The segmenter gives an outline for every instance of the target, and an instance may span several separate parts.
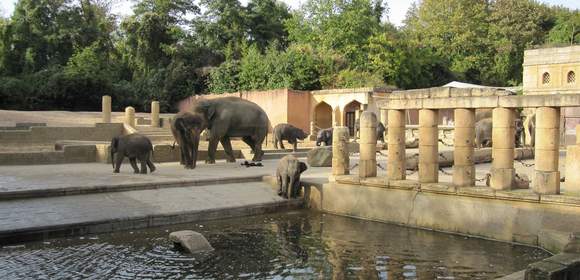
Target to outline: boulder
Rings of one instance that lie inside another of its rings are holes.
[[[332,165],[332,147],[315,147],[307,153],[307,163],[312,167],[331,167]]]
[[[203,235],[197,232],[189,230],[184,230],[182,231],[170,232],[169,238],[176,246],[181,248],[190,253],[193,253],[207,251],[213,251],[214,249]]]

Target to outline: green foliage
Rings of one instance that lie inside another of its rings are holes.
[[[133,15],[120,19],[110,13],[110,9],[115,0],[19,0],[11,17],[6,19],[0,18],[0,109],[29,109],[100,110],[100,97],[106,93],[113,97],[115,111],[129,105],[146,111],[152,99],[160,101],[163,112],[175,111],[177,103],[189,95],[283,88],[306,90],[330,88],[393,85],[405,89],[436,86],[455,80],[501,86],[521,84],[522,79],[523,50],[542,45],[567,45],[580,43],[580,12],[560,7],[551,7],[534,0],[424,0],[412,5],[401,29],[383,21],[389,10],[383,0],[306,0],[300,9],[292,11],[278,0],[251,0],[244,6],[237,0],[134,0]]]

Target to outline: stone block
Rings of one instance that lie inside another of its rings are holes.
[[[455,128],[461,128],[466,127],[471,128],[473,129],[475,125],[475,110],[473,109],[462,108],[458,108],[454,110],[454,116]]]
[[[536,129],[547,128],[560,128],[560,109],[551,107],[541,107],[536,109]]]
[[[512,149],[503,149],[495,148],[495,146],[492,150],[492,167],[497,169],[501,168],[505,169],[506,168],[513,168],[514,164],[514,150]]]
[[[405,129],[403,128],[396,127],[394,128],[389,128],[388,132],[387,133],[387,143],[390,145],[404,145],[406,140]]]
[[[560,143],[559,139],[560,133],[560,128],[535,128],[535,147],[542,149],[558,150]]]
[[[182,230],[184,231],[171,232],[169,236],[169,240],[171,241],[179,247],[185,249],[189,253],[194,253],[208,251],[213,251],[214,249],[203,235],[197,232],[189,230]]]
[[[512,127],[507,128],[497,127],[493,127],[492,134],[492,144],[493,148],[508,149],[513,149],[515,146],[515,129]]]
[[[307,153],[307,162],[310,167],[331,167],[332,165],[332,152],[331,148],[327,147],[316,147],[312,149]]]
[[[535,177],[533,181],[533,189],[536,193],[541,194],[560,194],[560,172],[556,171],[548,172],[535,170]]]
[[[535,169],[541,171],[554,171],[558,170],[559,164],[559,150],[547,150],[536,148],[535,151]]]
[[[404,110],[388,110],[388,127],[389,131],[392,129],[399,127],[404,128],[406,122]]]
[[[495,193],[497,192],[493,189],[489,187],[477,186],[473,187],[463,187],[457,188],[457,191],[458,195],[470,196],[471,197],[491,198],[495,198]]]
[[[420,162],[418,166],[419,170],[419,182],[422,183],[437,183],[438,181],[438,175],[439,171],[438,167],[438,163],[422,163]]]
[[[540,196],[530,190],[516,190],[502,191],[498,190],[495,194],[496,198],[501,199],[517,201],[539,202],[540,200]]]
[[[450,88],[450,97],[471,97],[472,95],[472,89],[466,88]]]
[[[475,185],[475,165],[465,166],[454,165],[453,168],[453,180],[452,178],[453,185],[460,187],[471,187]]]
[[[566,186],[566,190],[565,188],[566,193],[570,192],[571,193],[575,193],[580,194],[580,146],[576,145],[571,145],[567,147],[566,158],[565,157],[566,162],[565,166]]]
[[[389,109],[401,110],[410,109],[418,109],[422,108],[422,106],[423,100],[428,100],[430,99],[389,99],[386,103],[386,107]]]
[[[377,161],[375,160],[361,160],[360,159],[358,168],[359,170],[359,177],[361,178],[376,177],[377,173]]]
[[[419,140],[420,146],[423,145],[438,146],[439,137],[438,134],[438,128],[436,127],[420,127],[419,130]]]
[[[455,165],[462,166],[470,166],[474,164],[474,151],[473,147],[455,147],[455,149],[453,153],[454,163]]]
[[[419,182],[402,179],[400,180],[389,178],[389,188],[403,189],[406,190],[416,190],[420,189],[420,184]]]
[[[367,186],[378,187],[388,187],[388,183],[389,181],[388,177],[384,176],[379,176],[381,177],[377,177],[361,178],[360,181],[361,185]]]
[[[515,176],[515,169],[511,168],[493,168],[493,166],[491,170],[490,187],[496,190],[511,190],[512,186]]]
[[[460,147],[474,147],[475,143],[475,131],[474,127],[456,127],[454,133],[454,144],[455,148]]]
[[[438,163],[439,161],[439,154],[437,148],[437,146],[419,146],[419,161],[423,163]]]
[[[443,183],[423,183],[425,184],[421,184],[420,188],[422,192],[438,193],[445,194],[456,194],[457,190],[457,189],[454,185]]]
[[[334,177],[335,181],[339,183],[346,184],[360,185],[361,181],[360,182],[360,177],[357,175],[338,175]]]
[[[449,98],[451,95],[451,91],[452,91],[456,88],[442,87],[434,87],[429,89],[430,98]]]
[[[514,128],[515,124],[515,116],[514,111],[513,109],[505,108],[494,108],[493,111],[492,116],[493,128]]]

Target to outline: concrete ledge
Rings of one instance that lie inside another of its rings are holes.
[[[212,185],[238,183],[257,182],[263,180],[263,176],[248,176],[246,177],[230,177],[219,179],[207,179],[185,180],[166,182],[144,183],[140,183],[113,185],[101,185],[87,186],[71,187],[52,189],[10,191],[0,192],[0,201],[46,197],[63,196],[77,195],[101,193],[118,192],[141,190],[156,189],[171,188]]]
[[[126,230],[138,229],[161,226],[184,223],[189,223],[219,219],[256,215],[267,213],[297,209],[303,207],[303,202],[300,198],[281,202],[276,202],[242,206],[238,207],[224,208],[188,212],[190,211],[168,214],[152,215],[119,219],[104,220],[45,227],[37,227],[23,228],[16,230],[0,231],[0,245],[19,243],[29,241],[40,240],[63,237],[103,233]]]
[[[468,235],[536,246],[543,245],[556,252],[562,249],[563,244],[549,232],[572,232],[580,228],[580,204],[574,206],[557,204],[540,203],[540,196],[528,190],[502,191],[494,191],[490,188],[470,187],[458,188],[454,193],[454,188],[441,184],[422,184],[418,190],[418,182],[405,181],[389,181],[389,188],[379,188],[365,185],[343,184],[339,182],[325,184],[321,190],[320,210],[335,214],[378,221],[394,223],[409,226]]]

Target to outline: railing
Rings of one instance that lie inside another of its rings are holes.
[[[437,183],[439,171],[438,109],[454,109],[455,128],[454,135],[454,160],[452,184],[457,187],[475,186],[474,142],[475,138],[475,110],[482,108],[493,108],[492,147],[492,163],[489,186],[494,190],[510,190],[515,188],[516,175],[514,166],[515,132],[516,108],[536,108],[535,159],[535,169],[533,191],[539,194],[560,194],[559,149],[560,107],[580,107],[580,94],[519,96],[502,90],[492,91],[474,91],[462,89],[428,89],[422,91],[398,92],[383,100],[378,104],[382,115],[387,111],[388,149],[387,176],[388,180],[406,180],[405,132],[406,128],[405,110],[419,110],[419,155],[418,174],[420,183]],[[377,118],[374,113],[366,111],[361,115],[361,130],[359,174],[360,178],[376,177],[377,172],[376,155],[375,151]],[[339,162],[349,155],[343,153],[337,155],[336,166],[333,158],[333,175],[348,174],[344,169],[346,164]],[[567,182],[567,187],[580,186],[580,182]],[[336,135],[334,141],[344,141],[344,137]],[[336,134],[345,133],[339,126]]]

